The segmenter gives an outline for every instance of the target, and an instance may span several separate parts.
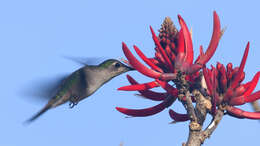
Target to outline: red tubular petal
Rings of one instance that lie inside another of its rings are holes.
[[[200,48],[200,54],[195,61],[196,62],[198,62],[200,58],[200,57],[204,55],[203,46],[201,44],[199,50]]]
[[[252,82],[250,82],[252,81],[248,82],[244,84],[241,85],[235,89],[235,93],[233,93],[233,97],[242,96],[244,96],[245,97],[250,95],[251,94],[251,90],[250,93],[245,94],[246,91],[249,90],[250,85],[251,87]]]
[[[232,82],[230,87],[233,89],[236,87],[239,82],[241,78],[242,72],[243,74],[243,69],[244,69],[248,54],[249,50],[249,47],[250,43],[248,42],[245,50],[244,53],[242,60],[240,64],[238,72],[237,72],[235,77],[233,81]]]
[[[260,112],[248,112],[232,106],[228,106],[227,109],[228,113],[232,116],[239,118],[255,119],[260,119]]]
[[[227,72],[223,64],[221,64],[220,70],[219,70],[224,77],[225,75],[225,79],[227,75]]]
[[[134,45],[134,48],[136,52],[144,62],[148,65],[153,69],[159,72],[163,72],[162,69],[161,69],[149,60],[141,51],[138,47]]]
[[[156,65],[159,64],[159,61],[153,58],[148,58],[152,63]]]
[[[227,72],[231,72],[233,67],[233,64],[232,63],[228,63],[226,66],[227,70]]]
[[[168,56],[169,57],[171,58],[172,52],[169,46],[170,45],[166,45],[165,49],[166,53]]]
[[[162,73],[161,77],[158,79],[165,81],[176,79],[177,74],[175,73]]]
[[[220,70],[221,68],[222,63],[221,65],[221,63],[217,62],[216,68],[218,69],[216,70]]]
[[[170,48],[173,50],[177,49],[176,48],[175,43],[173,42],[170,43]]]
[[[198,72],[203,66],[199,64],[193,64],[187,68],[187,72],[188,74],[192,74]]]
[[[201,56],[199,61],[196,63],[200,64],[204,64],[208,62],[211,57],[212,57],[215,52],[219,42],[221,35],[221,30],[220,21],[218,16],[215,10],[213,15],[214,19],[213,32],[212,37],[210,43],[206,51],[204,56]]]
[[[221,77],[220,78],[221,86],[224,91],[225,92],[227,88],[227,76],[225,68],[223,65],[223,63],[220,69]]]
[[[224,101],[227,101],[233,96],[234,92],[233,94],[233,89],[229,88],[228,88],[224,95],[224,99],[223,97]]]
[[[242,73],[239,80],[239,85],[245,78],[245,72],[242,72]]]
[[[155,56],[159,61],[161,64],[166,64],[166,63],[162,56],[158,51],[157,53],[156,51]]]
[[[233,68],[230,74],[231,81],[232,80],[234,79],[236,74],[238,73],[239,69],[239,67],[234,67],[236,68]]]
[[[175,57],[174,53],[172,53],[173,55],[171,57],[171,61],[174,62],[175,62],[176,58],[176,55]],[[176,70],[176,69],[175,68],[175,70]]]
[[[175,68],[179,70],[182,68],[183,68],[184,63],[185,53],[180,52],[180,54],[179,52],[176,58],[175,64]],[[186,63],[187,65],[189,64],[187,63]]]
[[[244,96],[248,96],[252,93],[256,86],[260,76],[260,72],[256,72],[258,73],[256,74],[255,75],[250,83],[248,88],[246,92],[245,91]]]
[[[245,97],[243,96],[238,96],[240,97],[236,97],[232,98],[229,102],[229,105],[233,105],[231,106],[236,105],[242,105],[246,103],[245,101]]]
[[[172,63],[173,64],[174,64],[174,62],[176,57],[172,50],[171,49],[169,45],[166,45],[165,51],[166,49],[167,54],[169,57]],[[173,72],[177,71],[176,70],[175,67]],[[173,66],[174,66],[175,65],[173,65]]]
[[[214,77],[218,77],[219,72],[217,70],[213,65],[211,65],[212,69],[211,68],[212,72],[212,78]],[[215,72],[215,75],[213,75],[213,72]],[[216,82],[217,84],[219,83],[217,82]],[[219,85],[215,86],[218,87],[218,86]],[[214,80],[212,80],[212,81],[213,81]]]
[[[134,91],[139,90],[137,91],[143,90],[147,90],[152,88],[157,87],[159,86],[157,82],[155,81],[151,82],[150,82],[142,84],[138,84],[125,86],[118,88],[118,90],[130,91]]]
[[[216,103],[217,93],[216,92],[217,88],[216,73],[217,70],[213,68],[213,75],[212,86],[213,94],[212,92],[213,95],[211,99],[212,107],[211,111],[213,115],[216,115]]]
[[[182,62],[178,62],[177,59],[175,63],[179,65],[176,66],[176,68],[183,72],[188,73],[186,74],[191,74],[195,72],[197,71],[195,71],[196,67],[195,65],[197,64],[188,64],[190,63],[184,61]]]
[[[232,63],[228,63],[226,66],[227,72],[227,79],[230,81],[232,78],[231,71],[232,73],[233,69],[232,65],[233,67]]]
[[[166,82],[158,80],[156,80],[158,84],[159,83],[161,87],[165,89],[167,92],[168,93],[174,97],[177,97],[178,95],[178,90],[177,89],[173,87],[169,84]]]
[[[154,31],[150,25],[150,31],[151,29],[153,39],[155,43],[155,44],[158,48],[163,57],[166,61],[171,71],[173,72],[174,70],[173,64],[171,62],[169,58],[162,47]]]
[[[185,43],[184,38],[183,29],[180,29],[179,33],[178,34],[178,38],[179,36],[178,40],[178,44],[177,53],[185,53]]]
[[[203,56],[204,54],[203,47],[204,46],[200,45],[200,56]]]
[[[232,77],[235,73],[235,77],[232,81],[230,86],[227,90],[227,91],[224,96],[224,100],[227,101],[228,101],[233,94],[233,92],[232,94],[233,90],[238,84],[241,79],[243,72],[243,68],[244,70],[245,65],[249,50],[250,43],[248,41],[246,48],[244,52],[244,54],[239,67],[238,69],[236,68],[234,68],[232,72],[228,75],[231,76],[228,78],[232,79]],[[236,71],[237,70],[239,71]]]
[[[166,99],[168,95],[167,93],[160,93],[149,90],[144,90],[146,91],[140,91],[139,90],[140,94],[135,94],[142,97],[143,97],[143,98],[155,101],[162,101]]]
[[[162,73],[160,73],[148,68],[138,61],[131,52],[128,48],[124,42],[123,41],[122,46],[123,51],[129,62],[133,67],[134,68],[140,72],[141,73],[149,77],[154,78],[160,78],[161,74]]]
[[[165,106],[165,102],[163,102],[155,106],[149,108],[143,109],[130,109],[118,107],[116,107],[116,111],[117,110],[120,112],[129,116],[137,117],[141,117],[150,116],[158,113],[162,111],[166,108]]]
[[[241,85],[243,86],[247,89],[250,87],[252,82],[250,81],[244,84]]]
[[[170,58],[170,59],[172,63],[175,59],[175,55],[172,50],[171,51],[169,44],[168,46],[167,44],[165,49],[167,53]]]
[[[186,114],[181,114],[176,112],[171,109],[170,108],[169,113],[170,117],[175,121],[177,122],[181,122],[188,121],[189,120],[189,116]]]
[[[245,86],[241,85],[240,86],[236,88],[232,96],[234,97],[241,96],[243,95],[244,96],[243,94],[246,90]]]
[[[213,80],[212,81],[212,77],[213,75],[212,70],[208,69],[207,70],[208,74],[211,84]]]
[[[185,44],[185,56],[184,61],[189,63],[190,64],[194,63],[193,62],[193,46],[192,42],[191,35],[187,26],[185,22],[181,16],[179,14],[178,16],[179,22],[181,26],[182,31],[183,29],[183,33]]]
[[[148,99],[156,101],[161,101],[165,99],[166,99],[167,95],[167,93],[160,93],[149,90],[142,90],[144,91],[140,90],[142,91],[138,91],[141,95],[142,96]],[[138,84],[140,84],[135,80],[129,75],[127,75],[127,77],[128,81],[133,85]]]
[[[245,102],[248,102],[246,103],[255,101],[259,99],[260,99],[260,91],[258,91],[246,97],[245,98]]]

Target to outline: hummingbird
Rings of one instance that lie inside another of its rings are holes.
[[[76,104],[77,106],[78,102],[90,96],[102,86],[113,78],[119,75],[128,71],[134,70],[133,68],[126,65],[125,65],[119,61],[114,59],[108,59],[98,65],[86,65],[85,63],[85,66],[77,70],[68,76],[59,86],[59,88],[56,93],[41,110],[29,119],[26,121],[30,123],[36,119],[48,110],[56,107],[67,102],[69,102],[70,108],[73,108]]]

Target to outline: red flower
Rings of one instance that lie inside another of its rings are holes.
[[[245,50],[240,66],[235,68],[232,67],[232,63],[229,63],[225,68],[223,64],[218,63],[216,68],[212,66],[212,70],[205,68],[203,70],[203,74],[207,85],[208,93],[212,98],[212,102],[213,104],[212,109],[212,113],[215,114],[216,108],[217,106],[222,105],[227,111],[229,115],[241,118],[256,119],[260,119],[260,112],[247,112],[233,106],[242,105],[260,99],[260,91],[252,93],[255,88],[260,76],[260,72],[257,73],[251,81],[246,83],[242,83],[245,77],[245,73],[243,72],[248,54],[249,50],[249,43],[248,43]]]
[[[122,48],[125,55],[128,60],[128,64],[144,75],[154,79],[154,81],[147,83],[140,84],[131,77],[132,76],[127,75],[128,80],[132,85],[125,86],[118,89],[118,90],[133,91],[138,91],[140,95],[148,99],[158,101],[162,101],[161,103],[155,106],[145,109],[128,109],[124,108],[116,107],[117,110],[127,115],[136,117],[141,116],[148,116],[153,115],[159,112],[172,105],[173,102],[177,99],[179,91],[168,83],[168,82],[172,81],[174,84],[178,73],[186,74],[185,80],[186,78],[192,86],[199,77],[199,71],[209,60],[215,52],[219,42],[221,34],[221,31],[219,18],[216,12],[214,12],[214,21],[213,32],[212,37],[206,52],[204,54],[202,47],[200,47],[200,54],[194,63],[193,46],[190,32],[185,22],[179,14],[178,17],[181,28],[178,32],[170,20],[171,19],[166,18],[164,23],[160,31],[159,37],[157,37],[154,31],[151,26],[150,28],[152,35],[153,40],[155,44],[155,56],[150,58],[146,57],[137,46],[134,45],[134,49],[138,55],[150,68],[149,68],[138,61],[128,48],[124,41],[122,44]],[[171,110],[170,111],[170,115],[176,118],[174,120],[178,121],[178,119],[181,121],[188,120],[186,115],[179,114]],[[161,86],[166,92],[162,93],[152,91],[150,89]],[[185,100],[185,96],[184,98],[181,100]]]

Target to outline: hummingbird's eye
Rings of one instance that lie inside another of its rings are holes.
[[[119,68],[121,65],[118,63],[116,63],[115,66],[117,68]]]

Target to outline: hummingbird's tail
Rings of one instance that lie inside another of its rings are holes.
[[[27,124],[28,124],[34,121],[35,120],[44,113],[52,107],[52,105],[48,104],[36,114],[26,121],[24,122]]]

